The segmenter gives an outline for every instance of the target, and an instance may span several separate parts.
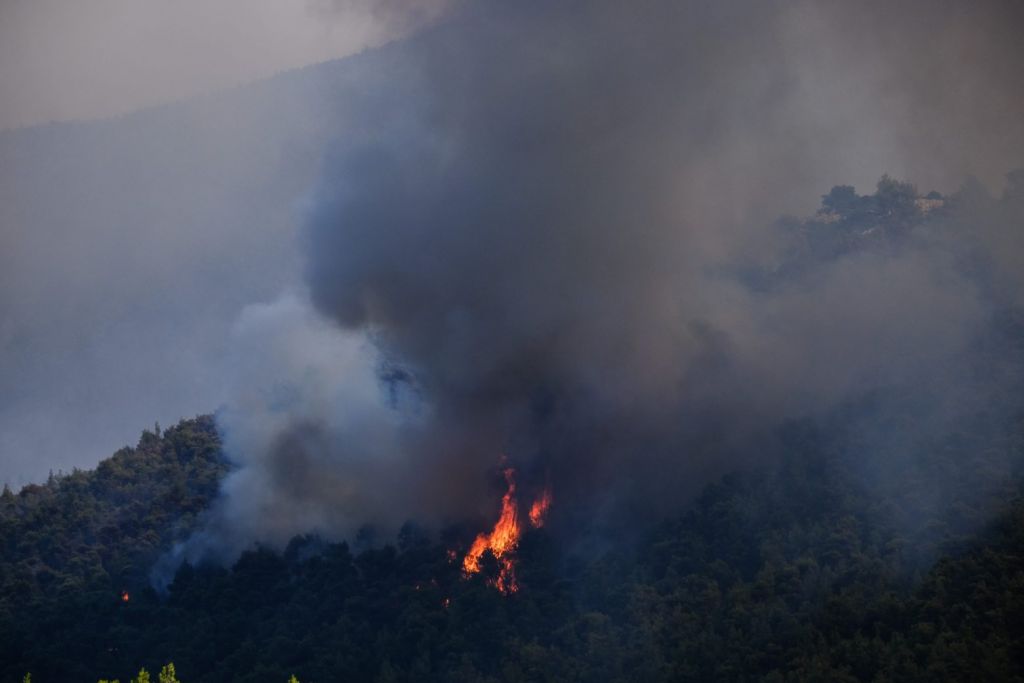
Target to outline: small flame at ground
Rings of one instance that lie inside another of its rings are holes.
[[[122,591],[121,595],[121,599],[123,602],[127,602],[130,600],[130,596],[128,591]]]
[[[480,561],[485,551],[490,550],[499,563],[499,573],[494,582],[495,587],[504,594],[518,592],[518,586],[515,575],[514,553],[517,547],[522,532],[516,496],[515,469],[507,467],[503,472],[507,485],[507,490],[503,496],[500,516],[490,533],[482,533],[477,536],[463,561],[463,569],[467,575],[477,573],[481,570]],[[542,526],[551,502],[550,491],[545,490],[540,498],[531,505],[529,515],[531,525],[537,528]]]

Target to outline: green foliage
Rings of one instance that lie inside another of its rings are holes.
[[[922,497],[913,521],[892,516],[892,493],[879,494],[855,437],[873,410],[899,414],[899,403],[845,408],[832,425],[795,423],[779,434],[781,457],[775,464],[710,485],[685,514],[664,522],[633,552],[575,559],[564,555],[544,530],[528,532],[520,549],[520,593],[504,598],[477,577],[466,581],[441,544],[404,534],[403,550],[385,547],[353,554],[346,544],[327,544],[313,537],[298,538],[281,554],[260,548],[244,554],[232,568],[183,567],[165,600],[143,595],[129,604],[60,601],[63,619],[36,624],[32,613],[22,620],[30,635],[27,656],[17,666],[50,667],[46,680],[77,680],[67,670],[119,670],[168,656],[189,672],[188,683],[297,681],[295,669],[307,680],[682,681],[727,680],[1019,680],[1024,674],[1024,632],[1016,626],[1024,615],[1024,501],[1020,479],[996,498],[1003,511],[994,525],[979,528],[971,519],[985,517],[991,500],[973,493],[1003,479],[1023,454],[983,448],[985,423],[974,418],[955,426],[960,435],[917,444],[923,455],[951,451],[958,476],[941,476],[955,485],[940,491],[941,505]],[[904,504],[936,486],[909,458],[898,472]],[[83,639],[91,649],[68,657],[46,647],[47,637],[66,649]],[[158,675],[160,683],[178,681],[171,664]],[[1024,425],[1017,425],[1015,443],[1024,444]]]
[[[157,557],[175,542],[186,537],[213,499],[226,468],[212,417],[188,419],[158,435],[146,430],[135,448],[124,448],[99,464],[95,471],[53,475],[47,485],[28,485],[16,494],[0,494],[0,672],[0,680],[16,680],[8,665],[22,658],[29,632],[39,628],[41,642],[30,648],[45,647],[44,664],[32,670],[40,680],[95,680],[97,672],[121,668],[117,643],[97,643],[96,634],[115,627],[117,616],[152,599],[148,575]],[[70,613],[81,614],[85,636],[68,644],[45,635],[50,626],[61,628]],[[121,590],[129,590],[132,602],[122,603]],[[20,614],[21,627],[10,620]],[[82,662],[67,669],[67,661]]]
[[[176,676],[173,664],[168,664],[163,667],[158,678],[159,683],[181,683]],[[149,683],[150,679],[148,672],[142,668],[136,678],[132,679],[132,683]],[[288,678],[288,683],[299,683],[298,679],[293,675]],[[27,674],[23,679],[23,683],[31,683],[31,676]],[[119,680],[110,681],[102,679],[97,683],[119,683]]]
[[[158,675],[158,683],[181,683],[177,677],[173,663],[169,663],[162,668]],[[135,678],[131,679],[131,683],[150,683],[151,679],[150,675],[146,669],[142,667]],[[118,683],[118,680],[110,681],[102,679],[98,683]]]
[[[144,432],[137,448],[125,448],[100,464],[95,471],[53,475],[46,486],[28,485],[17,494],[0,496],[0,537],[5,571],[0,574],[0,606],[27,606],[41,599],[87,591],[106,591],[145,586],[154,558],[172,542],[183,537],[194,525],[196,518],[210,503],[226,466],[221,456],[212,418],[204,417],[182,422],[158,437],[152,432]]]
[[[174,664],[173,663],[169,663],[161,669],[158,678],[158,683],[182,683],[177,679]]]

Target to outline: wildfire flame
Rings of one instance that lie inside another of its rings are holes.
[[[545,488],[542,492],[541,495],[531,506],[529,512],[529,517],[531,524],[534,528],[540,528],[544,525],[547,513],[550,507],[552,500],[550,489]]]
[[[129,602],[130,598],[129,592],[127,590],[123,590],[121,594],[121,600],[124,602]]]
[[[507,594],[519,591],[515,575],[514,555],[522,532],[516,495],[515,470],[507,467],[503,472],[508,487],[502,498],[501,512],[498,520],[490,532],[478,535],[463,560],[463,569],[467,575],[478,573],[481,569],[480,561],[485,551],[490,550],[499,563],[499,573],[492,584],[501,592]],[[529,511],[530,524],[537,529],[542,526],[551,502],[550,491],[545,490],[539,499],[532,504]]]
[[[500,570],[495,582],[496,587],[503,593],[517,592],[518,588],[514,574],[514,565],[510,554],[516,547],[521,533],[515,496],[516,487],[513,468],[506,468],[503,473],[508,487],[502,499],[501,513],[497,522],[490,533],[482,533],[477,536],[463,561],[463,569],[468,574],[478,573],[481,569],[480,561],[483,554],[488,548],[499,562]]]

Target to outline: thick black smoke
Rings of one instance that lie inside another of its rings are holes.
[[[240,326],[239,395],[220,418],[239,468],[229,481],[211,534],[281,542],[299,530],[348,535],[364,523],[391,530],[406,519],[438,524],[485,514],[495,505],[489,478],[502,454],[519,467],[526,489],[551,481],[558,511],[612,520],[626,510],[654,516],[670,509],[711,475],[750,457],[752,440],[782,419],[820,413],[878,387],[943,376],[943,391],[961,386],[956,366],[992,315],[992,303],[940,236],[891,248],[851,252],[789,280],[776,274],[793,243],[770,226],[781,212],[809,213],[833,183],[871,183],[885,170],[948,191],[971,173],[991,183],[1024,157],[1019,6],[1014,3],[936,3],[629,2],[527,2],[462,4],[434,29],[365,59],[366,73],[390,80],[391,94],[362,102],[350,136],[337,142],[310,205],[305,236],[310,301],[339,331],[303,309],[302,296],[252,312]],[[1021,254],[1020,238],[999,229],[1006,253]]]

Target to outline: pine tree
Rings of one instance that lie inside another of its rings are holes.
[[[161,669],[158,678],[158,683],[181,683],[176,677],[175,669],[173,663],[169,663]]]

